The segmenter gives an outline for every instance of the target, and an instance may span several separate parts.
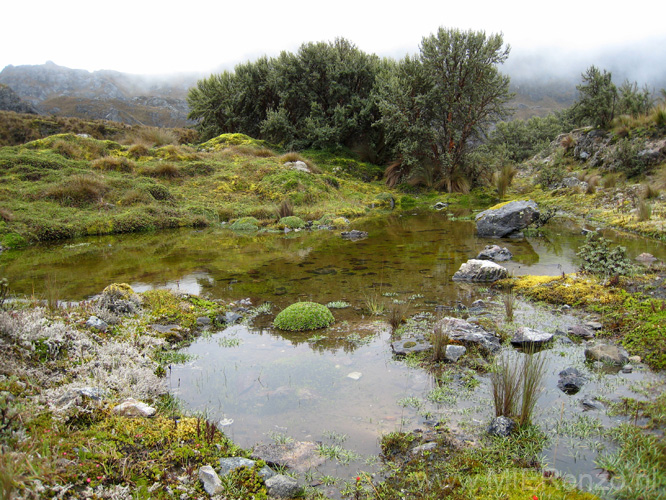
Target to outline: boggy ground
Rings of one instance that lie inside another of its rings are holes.
[[[184,361],[176,350],[206,330],[206,325],[222,326],[236,310],[248,321],[268,310],[239,304],[227,304],[159,289],[136,295],[127,286],[111,286],[97,299],[62,308],[55,304],[5,303],[0,315],[1,366],[0,371],[0,490],[5,498],[207,498],[197,477],[198,468],[227,456],[249,456],[202,416],[188,416],[169,394],[165,376],[172,363]],[[539,425],[526,425],[508,438],[492,438],[482,433],[468,440],[441,424],[422,432],[385,434],[381,442],[385,472],[381,477],[360,471],[356,480],[344,484],[341,494],[344,498],[540,498],[593,499],[596,495],[578,491],[547,469],[539,458],[548,438]],[[556,279],[525,277],[500,283],[496,289],[509,288],[539,301],[570,305],[586,314],[592,313],[604,323],[603,334],[614,336],[657,368],[663,361],[663,349],[653,344],[663,337],[663,309],[654,302],[645,303],[631,288],[637,286],[650,287],[652,277],[609,283],[595,278],[570,275]],[[630,416],[625,424],[599,432],[619,446],[615,452],[605,454],[599,466],[621,480],[622,488],[612,493],[619,498],[661,499],[666,486],[666,446],[663,435],[666,400],[661,387],[643,387],[641,396],[608,403],[610,412]],[[225,498],[250,498],[250,488],[259,499],[266,493],[258,479],[250,473],[224,478]],[[146,420],[115,415],[111,408],[128,396],[153,404],[158,414]],[[491,288],[491,316],[481,323],[506,338],[510,329],[496,291]],[[450,369],[433,362],[428,353],[408,361],[433,369]],[[473,369],[488,370],[488,363],[471,356]],[[308,498],[325,498],[317,489],[307,487],[303,494]],[[626,330],[616,329],[617,317],[632,322]],[[107,325],[90,326],[90,316],[100,317]],[[644,324],[643,335],[634,333],[640,320]],[[437,443],[417,451],[416,447],[425,443]]]

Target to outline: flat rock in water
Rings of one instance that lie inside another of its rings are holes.
[[[151,417],[156,413],[156,409],[144,403],[133,398],[128,398],[120,404],[116,406],[112,409],[112,412],[118,415],[128,417]]]
[[[599,361],[606,364],[610,364],[616,366],[624,366],[628,361],[628,353],[624,349],[614,345],[601,343],[589,347],[585,349],[585,356],[588,360]]]
[[[263,444],[255,446],[253,451],[252,456],[257,459],[263,460],[269,464],[285,466],[298,472],[304,472],[311,468],[317,467],[325,462],[325,458],[319,454],[316,444],[312,442],[296,442],[281,444]]]
[[[415,339],[406,338],[392,343],[391,346],[394,353],[399,356],[404,356],[411,353],[417,353],[426,351],[432,349],[432,345],[428,343],[420,341]]]
[[[500,339],[477,325],[472,324],[462,319],[451,317],[446,317],[441,319],[439,323],[442,329],[448,336],[452,340],[458,341],[464,344],[476,344],[486,349],[491,352],[496,352],[500,350]]]
[[[481,260],[490,260],[499,262],[511,260],[513,256],[511,252],[505,247],[501,247],[497,245],[488,245],[477,255],[476,259]]]
[[[519,232],[538,219],[540,214],[536,202],[531,201],[513,201],[505,204],[497,208],[492,208],[477,214],[476,218],[477,232],[480,237],[507,237]]]
[[[540,331],[526,327],[519,327],[511,341],[512,344],[518,346],[540,345],[552,340],[554,334]]]
[[[461,265],[460,269],[452,277],[453,281],[486,282],[492,282],[508,277],[508,272],[505,268],[494,262],[487,260],[470,259],[469,261]]]

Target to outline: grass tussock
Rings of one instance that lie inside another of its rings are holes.
[[[642,197],[645,199],[654,199],[659,197],[660,193],[660,189],[656,186],[650,183],[646,183],[643,187]]]
[[[645,199],[640,199],[637,204],[637,213],[636,215],[639,222],[644,222],[650,220],[652,216],[652,205]]]
[[[276,211],[278,219],[279,220],[285,217],[289,217],[294,216],[294,212],[293,207],[289,199],[284,199],[278,207]]]
[[[499,170],[494,173],[492,178],[495,189],[496,188],[499,198],[502,199],[506,194],[506,193],[518,171],[514,166],[510,164],[506,164]]]
[[[128,148],[127,152],[129,156],[135,159],[138,159],[142,157],[147,157],[150,153],[150,149],[147,145],[143,144],[133,144]]]
[[[502,300],[505,310],[505,317],[508,322],[513,322],[514,316],[514,312],[516,301],[516,297],[512,290],[509,290],[508,292],[502,295]]]
[[[183,174],[178,166],[169,162],[160,162],[160,163],[149,165],[145,165],[138,170],[139,174],[150,177],[169,179],[175,179],[183,176]]]
[[[136,165],[133,161],[125,157],[106,156],[92,162],[92,168],[94,169],[108,171],[127,172],[131,172],[135,169]]]
[[[446,352],[446,348],[450,341],[448,329],[441,321],[437,321],[431,334],[431,343],[433,347],[432,361],[437,363],[443,361],[445,358]]]
[[[54,200],[65,206],[81,206],[100,202],[105,194],[109,191],[109,187],[104,181],[97,177],[90,175],[76,175],[66,180],[60,184],[55,185],[46,190],[43,195],[46,198]]]
[[[491,384],[493,396],[493,402],[496,416],[505,416],[513,419],[521,426],[530,425],[539,395],[546,372],[546,357],[538,353],[528,352],[523,354],[517,353],[513,354],[503,353],[496,358],[491,375]]]
[[[391,328],[391,332],[394,333],[399,327],[402,323],[406,321],[407,316],[410,304],[408,301],[392,301],[388,307],[388,322]]]

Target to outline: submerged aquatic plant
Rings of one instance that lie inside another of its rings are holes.
[[[300,331],[313,330],[330,326],[335,320],[329,309],[324,305],[312,302],[298,302],[287,307],[277,315],[274,321],[274,326],[279,329],[290,331]]]

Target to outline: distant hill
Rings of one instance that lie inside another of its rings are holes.
[[[12,111],[19,113],[37,114],[38,113],[34,106],[25,102],[7,85],[0,84],[0,111]]]
[[[133,125],[137,124],[167,127],[182,127],[191,124],[187,119],[188,110],[186,99],[188,89],[197,82],[198,75],[151,77],[127,74],[114,71],[90,71],[67,68],[48,62],[42,65],[7,66],[0,73],[0,83],[9,87],[23,101],[32,106],[34,110],[41,113],[90,119],[106,119]]]

